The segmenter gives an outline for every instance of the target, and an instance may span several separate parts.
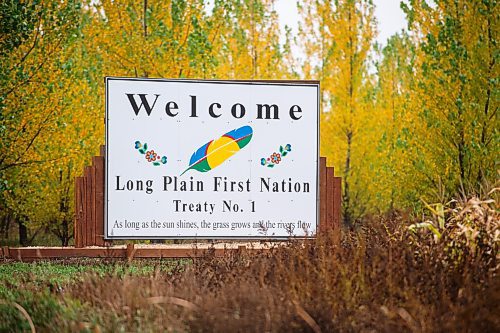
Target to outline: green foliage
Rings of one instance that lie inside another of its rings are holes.
[[[37,16],[35,12],[36,2],[30,4],[26,4],[15,0],[8,0],[0,2],[0,33],[2,37],[0,41],[0,57],[6,56],[10,52],[11,52],[19,46],[29,37],[33,30],[35,25]]]
[[[103,109],[104,89],[102,78],[107,75],[183,78],[252,79],[317,79],[321,81],[321,153],[343,178],[343,212],[345,222],[360,221],[368,215],[397,209],[425,212],[425,201],[447,203],[460,192],[479,192],[495,183],[497,177],[496,158],[500,149],[498,110],[499,93],[498,84],[498,13],[496,1],[439,0],[431,7],[424,1],[414,0],[400,4],[407,14],[409,31],[392,36],[383,48],[375,44],[376,25],[373,2],[368,0],[330,1],[303,0],[299,2],[300,23],[298,36],[293,36],[289,28],[282,34],[273,0],[215,1],[209,12],[206,0],[60,1],[6,1],[0,2],[0,215],[7,215],[18,223],[27,226],[32,236],[46,230],[57,236],[63,246],[72,239],[73,199],[73,180],[97,153],[104,139]],[[302,47],[303,59],[293,52],[295,47]]]
[[[63,296],[69,292],[74,285],[80,283],[87,277],[113,275],[118,277],[150,275],[155,272],[162,272],[166,274],[176,267],[183,266],[183,262],[176,263],[166,260],[162,260],[145,262],[137,261],[131,264],[127,264],[120,262],[109,263],[97,260],[79,260],[81,261],[56,263],[50,262],[26,263],[15,263],[0,264],[0,331],[25,331],[30,329],[29,321],[16,306],[20,306],[26,311],[38,330],[51,331],[56,327],[61,330],[70,330],[76,327],[75,322],[90,320],[97,321],[97,316],[80,301],[69,298],[63,300]]]
[[[421,230],[429,230],[433,235],[434,242],[444,247],[448,259],[455,265],[458,261],[465,260],[467,254],[476,259],[482,253],[487,253],[493,256],[498,256],[500,245],[500,217],[496,207],[495,203],[498,198],[498,187],[489,192],[485,198],[481,199],[477,197],[473,197],[467,200],[453,200],[445,205],[440,203],[433,205],[425,204],[428,209],[431,213],[429,217],[423,222],[413,224],[408,227],[415,237],[414,242],[419,243],[419,237],[426,235]]]
[[[498,63],[500,54],[497,49],[499,15],[495,1],[461,1],[441,0],[435,7],[428,6],[423,2],[411,1],[409,6],[403,6],[409,17],[409,25],[416,40],[415,83],[410,97],[419,102],[411,106],[412,113],[419,115],[414,130],[416,152],[421,158],[413,157],[415,162],[419,162],[418,171],[423,175],[415,185],[417,191],[433,200],[449,200],[459,192],[472,192],[479,193],[485,184],[494,184],[498,175],[495,165],[500,146],[498,112]],[[445,198],[440,198],[432,194],[432,190],[440,188],[445,194]],[[412,175],[418,177],[414,171]]]

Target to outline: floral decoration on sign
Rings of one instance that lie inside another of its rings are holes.
[[[137,149],[141,154],[145,155],[145,159],[150,163],[151,163],[155,166],[159,166],[162,164],[166,164],[167,162],[167,157],[158,155],[153,149],[149,150],[148,151],[148,147],[147,143],[142,144],[140,141],[136,141],[135,144],[135,149]]]
[[[279,152],[273,152],[269,157],[265,158],[261,158],[261,165],[264,166],[268,166],[266,167],[272,168],[279,164],[281,162],[282,158],[286,156],[290,151],[291,153],[291,145],[287,143],[284,147],[282,146],[279,147]]]

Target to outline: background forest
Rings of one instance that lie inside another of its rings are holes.
[[[141,0],[111,1],[4,0],[0,2],[0,211],[2,238],[23,244],[43,241],[67,245],[72,239],[74,177],[79,175],[104,142],[104,76],[221,79],[312,79],[321,80],[321,154],[343,179],[343,221],[346,226],[355,226],[371,215],[401,210],[417,215],[423,213],[427,203],[448,203],[452,198],[489,192],[498,180],[498,158],[500,149],[498,112],[499,104],[499,11],[496,0],[437,0],[429,4],[422,0],[411,0],[401,4],[409,22],[406,31],[392,36],[382,48],[376,41],[377,27],[372,0],[299,0],[299,32],[294,35],[289,28],[284,35],[279,27],[279,13],[274,10],[273,0],[216,0],[209,7],[206,0]]]

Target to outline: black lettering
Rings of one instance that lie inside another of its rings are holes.
[[[129,180],[128,180],[126,184],[127,188],[127,190],[131,191],[135,188],[134,187],[133,181]]]
[[[191,116],[189,117],[197,117],[196,104],[196,96],[194,96],[190,95],[191,99]]]
[[[274,104],[273,105],[265,104],[257,104],[257,119],[262,119],[263,114],[262,113],[264,107],[265,111],[265,119],[271,119],[271,107],[273,110],[273,119],[279,119],[278,106]]]
[[[120,187],[120,176],[116,176],[116,189],[117,191],[121,191],[125,190],[125,187],[123,186]]]
[[[146,94],[138,94],[138,97],[139,95],[141,102],[141,104],[138,108],[136,101],[134,97],[134,94],[126,94],[134,111],[136,116],[137,116],[143,105],[145,109],[148,116],[150,116],[151,112],[155,105],[159,96],[161,96],[159,94],[155,94],[156,97],[154,101],[152,106],[149,105],[149,103],[146,98]]]
[[[175,117],[178,113],[179,112],[175,113],[171,112],[171,110],[178,110],[178,106],[175,102],[171,101],[166,104],[165,109],[166,114],[171,117]]]
[[[231,112],[234,118],[240,119],[241,118],[245,115],[245,108],[242,104],[238,103],[237,103],[233,105],[231,109]],[[240,114],[238,117],[237,112],[237,106],[239,106],[240,110]]]
[[[220,114],[215,114],[213,110],[214,106],[217,106],[218,110],[219,109],[221,108],[221,104],[217,103],[212,103],[209,107],[209,113],[211,117],[216,118],[220,117],[222,115]]]
[[[290,109],[289,114],[290,112],[290,117],[294,120],[298,120],[303,116],[295,116],[295,113],[302,113],[301,107],[297,105],[293,105]]]
[[[151,194],[153,191],[152,187],[153,181],[151,180],[147,180],[146,183],[146,192],[147,194]]]
[[[269,185],[270,179],[270,178],[267,179],[267,183],[266,180],[264,178],[260,178],[261,182],[261,188],[260,192],[264,192],[263,187],[263,185],[268,193],[270,189]]]

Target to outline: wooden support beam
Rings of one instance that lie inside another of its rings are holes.
[[[2,249],[2,255],[4,259],[9,258],[10,256],[10,254],[9,247],[5,246]]]
[[[80,194],[81,188],[81,180],[80,182],[81,177],[76,177],[75,180],[75,185],[74,194],[75,198],[74,215],[74,241],[75,247],[79,248],[82,247],[82,242],[81,229],[80,231],[81,225],[81,203],[80,198],[81,192]]]
[[[230,254],[235,254],[242,251],[242,248],[219,248],[215,249],[203,248],[182,248],[174,247],[170,248],[166,247],[158,248],[138,248],[133,245],[129,247],[98,247],[86,248],[64,247],[23,248],[8,248],[8,254],[7,258],[22,261],[28,261],[50,259],[79,258],[101,258],[116,259],[151,258],[193,258],[206,256],[209,253],[213,253],[217,256],[224,256]],[[244,251],[248,253],[263,251],[270,250],[266,248],[261,249],[245,248]],[[4,248],[4,254],[6,253]]]
[[[126,254],[128,261],[129,261],[133,260],[136,250],[134,248],[134,244],[132,243],[128,244],[127,243],[126,250]]]
[[[326,174],[327,183],[326,190],[326,200],[327,204],[326,211],[326,219],[327,223],[325,227],[324,231],[330,230],[334,228],[334,211],[335,207],[334,202],[334,171],[333,167],[327,167]]]
[[[97,190],[96,181],[96,174],[97,172],[94,158],[92,159],[91,174],[92,183],[91,186],[91,214],[92,218],[91,222],[92,228],[92,244],[90,245],[96,245],[97,237],[97,221],[96,214],[97,210],[96,203],[96,194]]]
[[[82,177],[81,189],[81,193],[82,211],[81,223],[82,237],[82,247],[88,246],[87,245],[88,230],[87,223],[87,214],[88,214],[86,198],[87,198],[87,179],[86,177]]]
[[[79,187],[78,194],[79,198],[78,209],[78,218],[79,224],[78,228],[79,232],[79,247],[85,246],[86,234],[86,225],[85,220],[86,216],[85,199],[85,184],[84,177],[78,177],[77,182],[78,180],[78,189]]]
[[[93,157],[93,162],[95,166],[95,245],[100,246],[104,246],[104,190],[105,186],[104,179],[104,165],[105,161],[103,156]]]
[[[325,228],[327,224],[326,216],[327,206],[327,200],[326,196],[327,194],[326,187],[327,183],[326,174],[326,157],[320,157],[319,183],[320,189],[320,200],[319,204],[320,210],[320,218],[319,233],[326,229]]]
[[[86,189],[85,197],[86,209],[86,231],[87,237],[85,246],[91,246],[95,245],[94,242],[94,237],[95,231],[93,211],[92,198],[93,177],[92,176],[92,167],[87,166],[85,169]]]
[[[342,177],[334,177],[333,181],[334,187],[333,201],[334,207],[333,227],[335,231],[335,237],[337,244],[340,244],[341,236],[341,230],[342,226],[341,221],[341,216],[342,204],[341,206],[342,198]]]

